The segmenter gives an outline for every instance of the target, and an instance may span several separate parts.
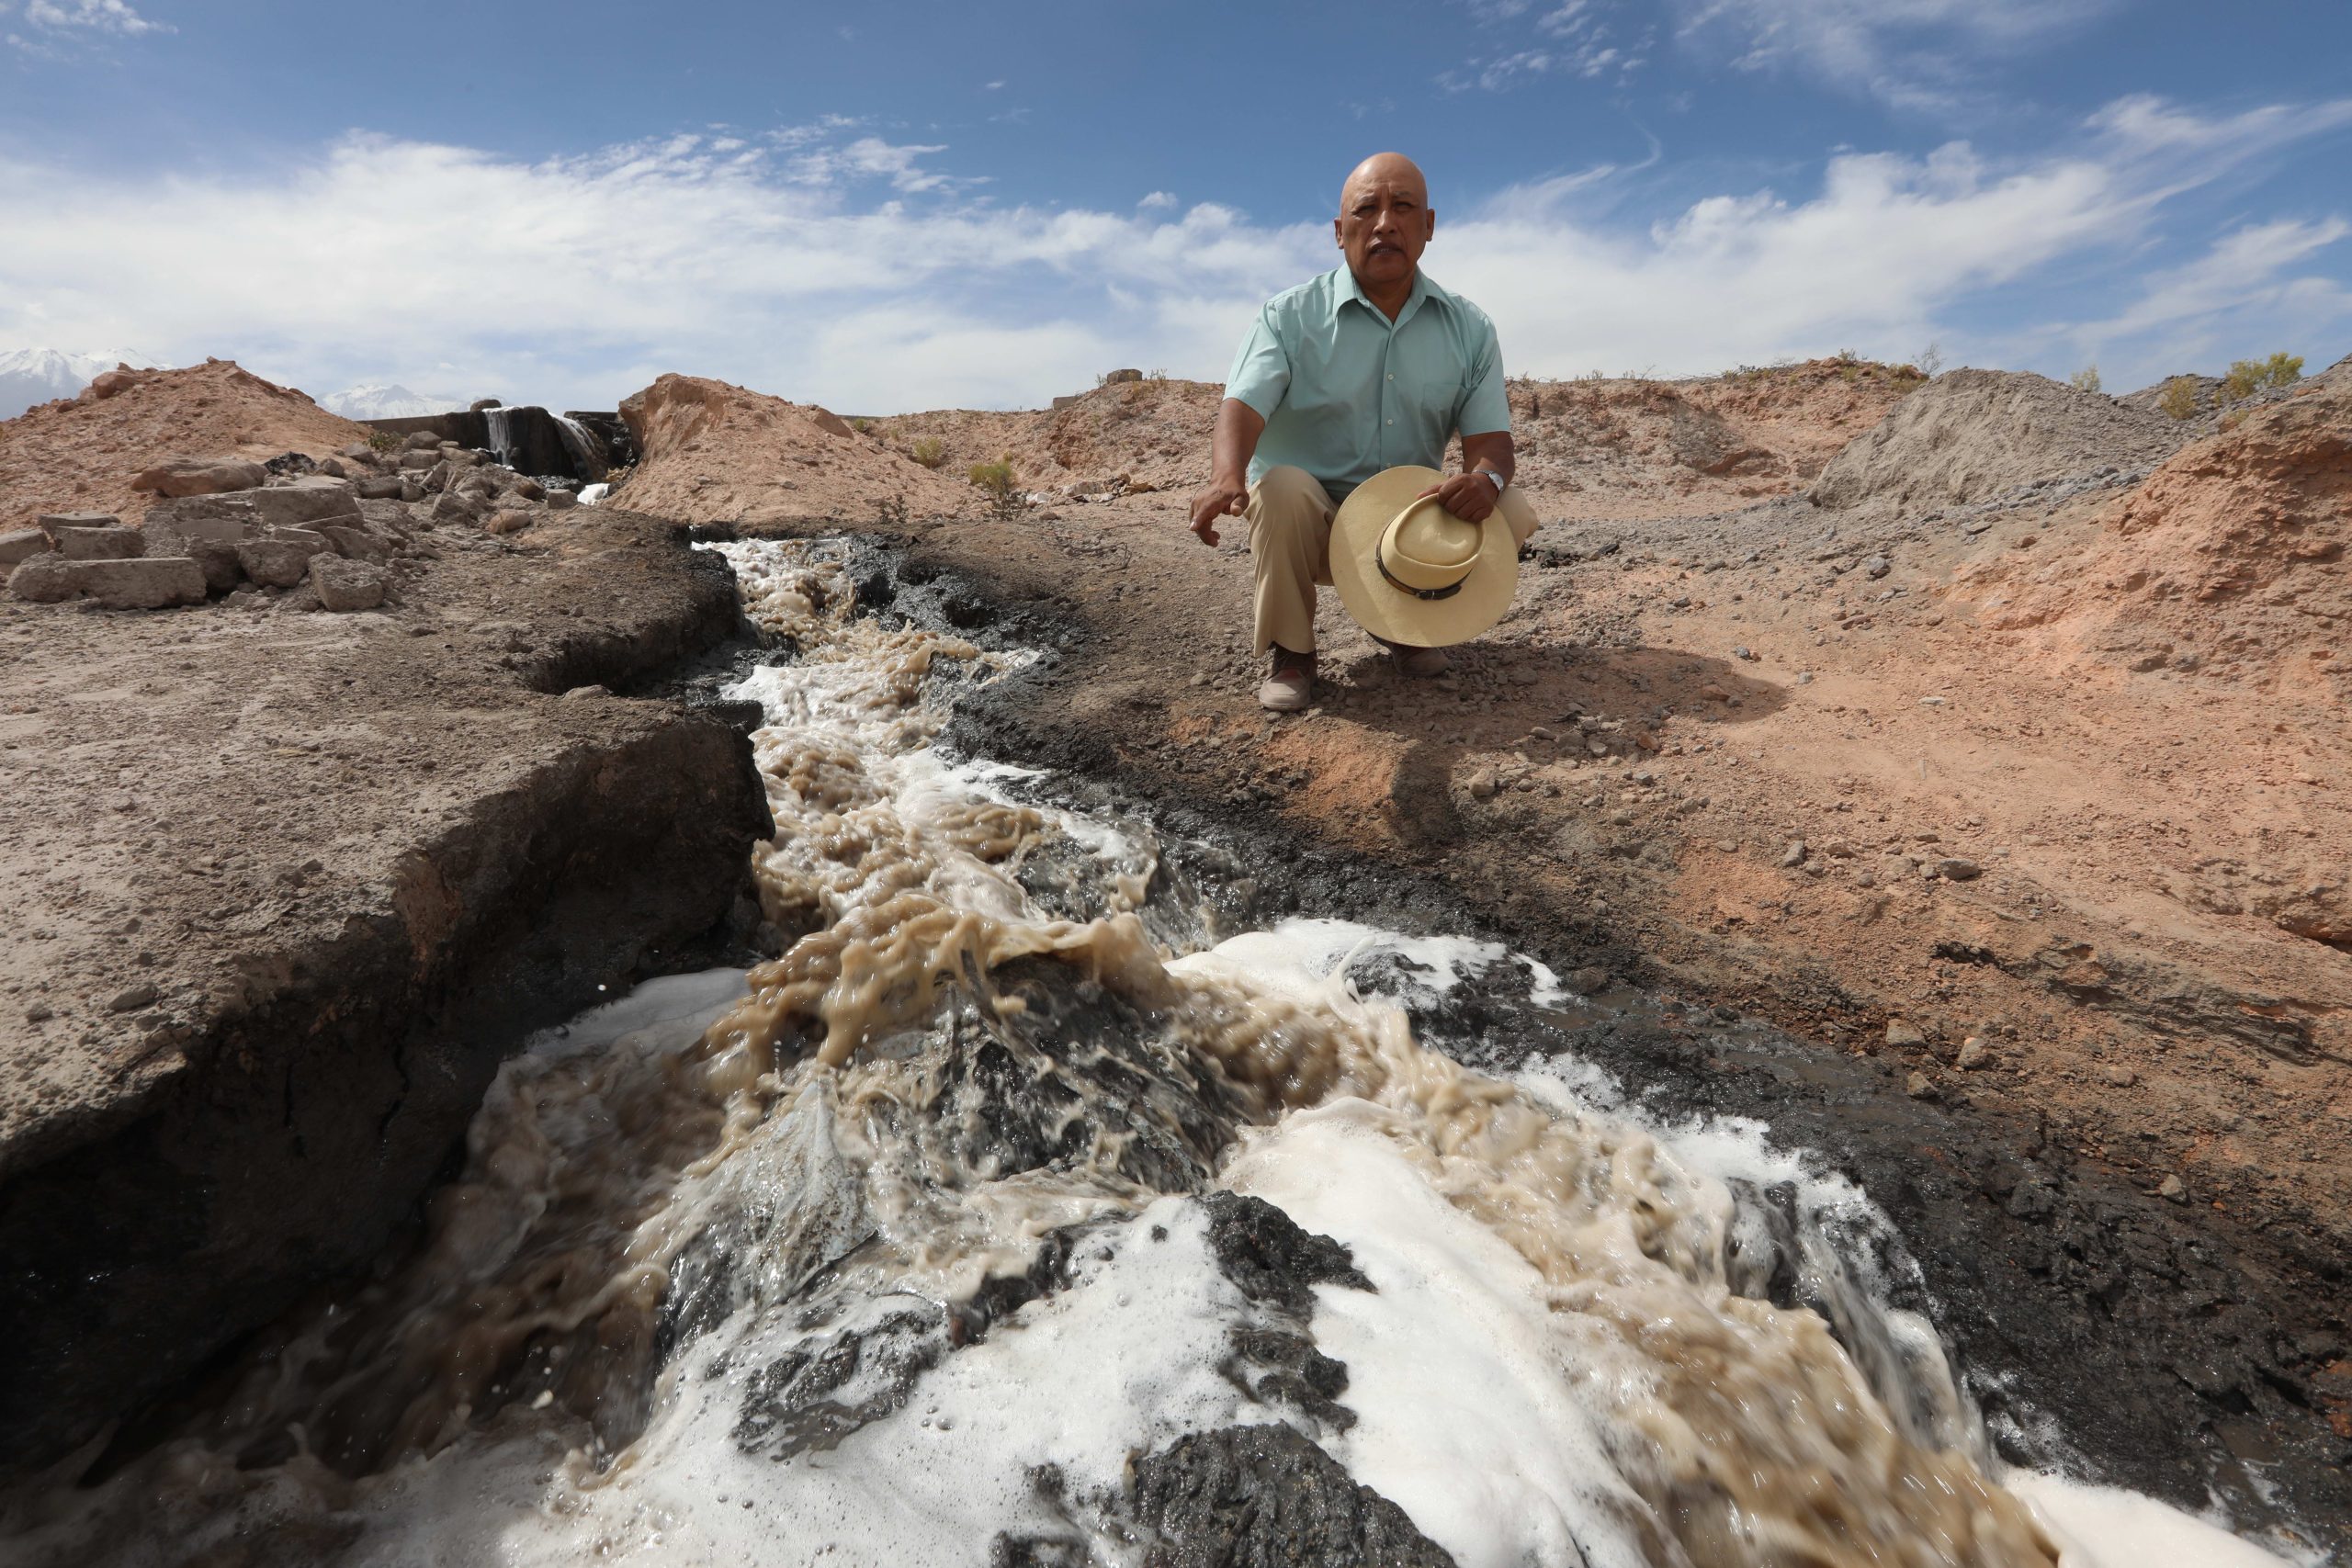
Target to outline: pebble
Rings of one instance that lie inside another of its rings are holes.
[[[1984,1065],[1990,1055],[1983,1039],[1978,1036],[1971,1036],[1963,1041],[1956,1058],[1956,1066],[1964,1070],[1973,1070]]]
[[[1748,647],[1743,645],[1733,648],[1733,656],[1736,659],[1744,661],[1754,660],[1757,657]]]
[[[1794,868],[1804,863],[1807,854],[1807,846],[1803,840],[1791,840],[1785,847],[1779,863],[1782,868]]]
[[[1911,1048],[1926,1044],[1925,1033],[1916,1026],[1902,1019],[1890,1019],[1885,1029],[1884,1040],[1888,1046],[1897,1048]]]
[[[46,1021],[55,1016],[52,1009],[45,1003],[35,1003],[26,1009],[24,1015],[28,1022],[36,1023]]]
[[[1739,847],[1738,841],[1735,840],[1725,839],[1715,841],[1715,848],[1720,852],[1725,853],[1732,853],[1736,852]]]
[[[1800,685],[1806,685],[1812,683],[1815,678],[1812,671],[1807,671],[1799,672],[1796,677],[1796,683]]]
[[[1472,775],[1467,785],[1469,793],[1475,797],[1480,799],[1489,799],[1498,792],[1498,781],[1496,774],[1490,770],[1481,770]]]
[[[1862,569],[1868,578],[1874,580],[1882,579],[1887,575],[1891,570],[1891,561],[1883,555],[1874,555],[1864,561]]]
[[[159,994],[156,987],[151,983],[141,983],[118,994],[107,1003],[108,1010],[118,1012],[132,1011],[150,1005],[157,999]]]
[[[2187,1200],[2186,1187],[2181,1178],[2176,1174],[2166,1174],[2157,1189],[2159,1196],[2177,1203],[2185,1203]]]
[[[1940,696],[1929,696],[1919,699],[1918,706],[1939,706],[1947,705],[1947,699]]]
[[[2137,1075],[2131,1067],[2111,1064],[2100,1067],[2100,1077],[2110,1086],[2120,1088],[2131,1088],[2137,1080]]]
[[[1936,1096],[1936,1087],[1923,1072],[1914,1071],[1905,1079],[1905,1094],[1916,1099],[1930,1099]]]
[[[1949,857],[1938,863],[1936,870],[1947,880],[1958,882],[1973,880],[1982,875],[1982,867],[1974,861],[1959,857]]]
[[[1193,688],[1204,687],[1210,683],[1210,676],[1205,672],[1196,672],[1190,680],[1189,684]]]
[[[1579,996],[1590,996],[1607,988],[1611,982],[1611,976],[1607,970],[1599,966],[1585,966],[1573,971],[1568,977],[1569,987]]]

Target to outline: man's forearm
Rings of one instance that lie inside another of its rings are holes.
[[[1512,439],[1507,431],[1463,438],[1465,472],[1487,471],[1495,475],[1499,481],[1498,488],[1509,487],[1515,475],[1515,452]]]
[[[1246,472],[1267,422],[1248,404],[1237,399],[1227,398],[1220,405],[1214,429],[1212,449],[1212,477],[1217,481],[1238,485],[1246,482]]]

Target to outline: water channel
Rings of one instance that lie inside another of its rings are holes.
[[[741,679],[778,831],[754,863],[772,962],[653,981],[535,1040],[502,1071],[414,1246],[288,1318],[119,1456],[0,1499],[0,1559],[41,1564],[1444,1562],[1472,1565],[2222,1565],[2278,1561],[2221,1529],[2133,1495],[2002,1464],[1927,1314],[1886,1304],[1921,1293],[1869,1196],[1747,1121],[1660,1121],[1574,1055],[1500,1045],[1470,1014],[1571,1017],[1587,1006],[1542,964],[1492,944],[1307,917],[1242,930],[1141,820],[1056,807],[1019,766],[952,756],[933,742],[954,694],[1026,657],[858,614],[848,545],[726,543],[752,620],[796,652]]]

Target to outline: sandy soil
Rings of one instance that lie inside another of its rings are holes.
[[[296,450],[322,459],[368,437],[368,428],[326,412],[298,390],[276,386],[228,361],[215,359],[184,369],[141,372],[129,388],[106,400],[59,400],[0,423],[0,533],[30,525],[41,513],[105,511],[136,521],[151,498],[132,491],[130,480],[141,470],[171,457],[267,459]]]

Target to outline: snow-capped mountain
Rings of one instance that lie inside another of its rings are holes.
[[[65,352],[45,348],[31,348],[0,352],[0,418],[11,418],[36,404],[77,394],[96,375],[124,362],[141,368],[161,367],[165,363],[153,356],[129,351]]]
[[[424,416],[464,410],[466,400],[429,393],[421,394],[397,384],[359,384],[319,400],[326,410],[354,420],[385,419]]]

